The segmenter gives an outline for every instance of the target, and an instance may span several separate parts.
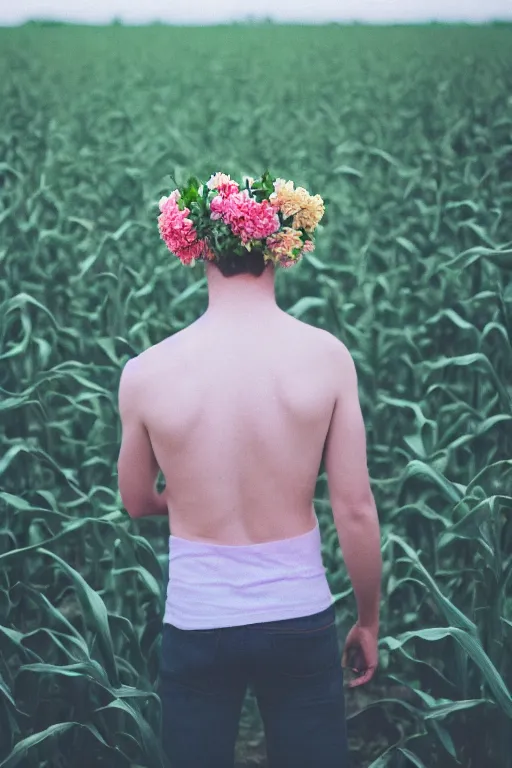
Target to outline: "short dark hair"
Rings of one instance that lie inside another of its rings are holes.
[[[243,274],[251,274],[257,277],[262,275],[267,265],[264,260],[262,251],[248,251],[243,254],[223,253],[219,260],[214,263],[218,268],[224,277],[228,277]]]

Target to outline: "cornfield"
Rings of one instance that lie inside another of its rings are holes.
[[[156,224],[158,198],[193,173],[204,178],[217,170],[256,176],[266,169],[324,196],[327,206],[314,253],[276,276],[277,303],[301,320],[329,330],[345,342],[355,358],[367,431],[369,467],[381,522],[384,567],[379,673],[368,687],[347,694],[348,726],[354,768],[512,768],[512,26],[398,27],[241,25],[207,28],[121,27],[94,28],[30,24],[0,32],[0,414],[0,768],[163,767],[158,737],[160,706],[155,690],[166,572],[168,526],[166,520],[131,521],[121,507],[115,469],[120,437],[116,398],[120,371],[127,359],[191,323],[206,309],[207,287],[202,264],[185,270],[160,242]],[[341,640],[355,618],[355,605],[332,518],[323,466],[314,498],[322,532],[324,561],[336,605]],[[261,726],[252,696],[247,697],[237,749],[238,766],[264,766]]]

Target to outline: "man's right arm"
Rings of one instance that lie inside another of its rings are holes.
[[[324,452],[330,500],[341,549],[356,598],[358,613],[358,625],[378,635],[380,593],[382,566],[379,523],[368,472],[365,428],[359,400],[356,368],[350,353],[342,342],[335,340],[332,353],[332,370],[336,386],[336,400]]]

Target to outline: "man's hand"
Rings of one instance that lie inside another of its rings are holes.
[[[362,685],[370,681],[373,676],[378,665],[378,628],[361,627],[357,622],[347,636],[342,661],[342,666],[349,669],[359,676],[349,682],[351,688]]]

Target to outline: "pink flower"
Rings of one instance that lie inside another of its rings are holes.
[[[279,262],[279,266],[283,268],[288,268],[293,266],[299,262],[301,258],[300,254],[297,258],[283,261],[281,259]]]
[[[220,172],[212,176],[207,183],[207,187],[211,190],[217,189],[222,197],[226,197],[239,191],[239,187],[238,183],[231,179],[230,176]]]
[[[304,253],[312,252],[315,248],[313,241],[306,241],[302,249],[295,259],[291,259],[285,260],[280,261],[280,266],[286,268],[291,267],[300,262]]]
[[[221,219],[225,208],[225,198],[221,195],[216,195],[212,200],[210,204],[210,216],[212,220],[217,220]]]
[[[266,243],[268,257],[276,264],[282,267],[287,268],[297,264],[305,253],[314,250],[314,245],[312,241],[307,241],[303,244],[300,231],[294,229],[289,227],[284,228],[267,238]]]
[[[176,189],[167,197],[163,196],[159,202],[159,208],[162,213],[165,206],[168,201],[176,202],[180,199],[181,195],[178,189]]]
[[[217,259],[215,252],[210,248],[208,244],[207,244],[204,251],[203,256],[204,259],[208,261],[213,261]]]
[[[158,219],[158,225],[161,237],[169,248],[186,266],[194,260],[202,257],[205,253],[208,246],[205,240],[198,240],[196,231],[192,221],[187,217],[190,212],[189,208],[179,209],[177,202],[180,196],[179,190],[175,190],[168,198],[162,197],[159,203],[161,213]]]
[[[293,250],[301,249],[303,245],[300,232],[290,227],[284,227],[283,229],[268,238],[266,242],[266,246],[273,255],[281,261],[285,261],[292,256]]]
[[[175,254],[184,265],[193,265],[192,262],[203,257],[205,248],[205,243],[202,241],[198,241],[191,245],[174,249]]]
[[[231,230],[235,236],[239,237],[244,245],[250,241],[264,239],[278,230],[280,226],[280,222],[275,210],[268,200],[264,200],[260,203],[250,197],[247,189],[240,192],[232,193],[225,197],[219,193],[210,203],[211,216],[213,220],[221,219]]]

